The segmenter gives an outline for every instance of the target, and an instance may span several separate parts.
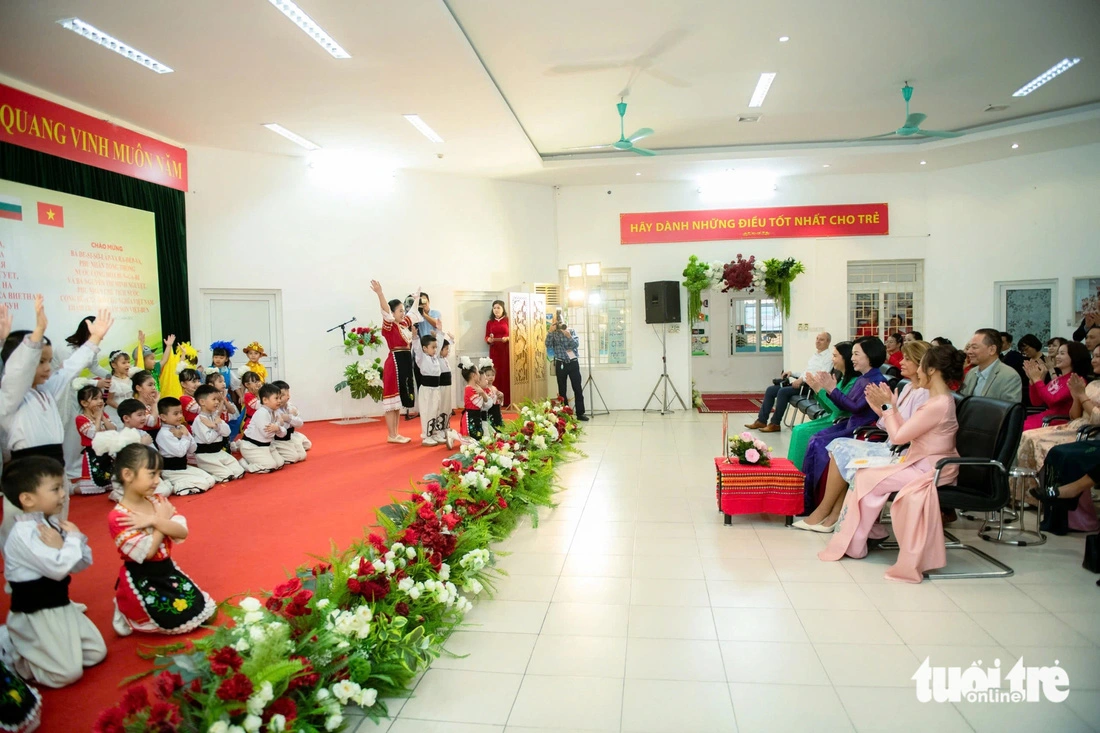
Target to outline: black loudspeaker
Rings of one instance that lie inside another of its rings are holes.
[[[677,323],[681,321],[679,282],[675,281],[657,281],[644,283],[645,297],[645,323],[650,324]]]

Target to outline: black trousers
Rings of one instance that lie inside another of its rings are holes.
[[[570,381],[574,394],[574,406],[577,417],[585,415],[585,410],[581,376],[579,362],[576,358],[568,362],[556,361],[556,373],[559,397],[567,398],[566,385],[566,379]]]

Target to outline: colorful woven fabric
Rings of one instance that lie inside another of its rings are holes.
[[[803,510],[803,489],[804,475],[789,460],[772,457],[770,466],[742,465],[735,459],[728,463],[724,457],[717,457],[715,461],[717,476],[716,498],[719,510],[727,516],[743,514],[766,513],[789,516],[800,515]]]

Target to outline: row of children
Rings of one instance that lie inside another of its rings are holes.
[[[0,481],[5,511],[0,540],[12,603],[7,626],[0,627],[0,697],[15,703],[0,711],[0,723],[12,730],[22,714],[32,719],[41,698],[20,677],[56,688],[79,680],[83,669],[102,660],[106,652],[100,633],[68,595],[69,577],[92,563],[86,537],[68,518],[69,496],[62,405],[79,404],[80,413],[67,424],[79,438],[80,489],[99,494],[111,488],[116,504],[108,516],[108,526],[123,561],[116,590],[113,629],[122,636],[134,631],[180,633],[194,629],[213,614],[216,604],[171,562],[172,542],[187,537],[187,523],[160,494],[194,492],[195,487],[242,476],[245,469],[262,473],[303,458],[310,442],[294,428],[302,424],[284,383],[264,384],[261,375],[248,370],[240,380],[247,422],[242,426],[240,448],[245,461],[239,462],[230,454],[231,422],[237,410],[228,387],[230,351],[215,349],[214,366],[202,382],[197,369],[183,368],[177,374],[160,370],[162,385],[177,376],[181,396],[160,397],[153,371],[125,372],[133,394],[117,401],[118,429],[104,412],[107,383],[73,383],[81,372],[95,367],[99,346],[114,322],[108,311],[86,320],[66,343],[69,352],[55,370],[52,344],[45,336],[47,321],[42,298],[37,296],[34,330],[11,331],[11,312],[0,304],[0,359],[4,363],[0,385],[0,437],[6,462]],[[162,478],[162,471],[177,479]]]

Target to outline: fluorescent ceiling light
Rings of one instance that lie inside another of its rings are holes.
[[[770,88],[777,74],[768,72],[761,74],[753,94],[749,103],[749,107],[758,107],[762,106],[764,99]]]
[[[57,21],[63,27],[76,33],[91,41],[111,50],[159,74],[172,73],[173,69],[109,35],[89,24],[77,18],[69,18]]]
[[[779,38],[779,42],[784,43],[788,42],[790,40],[789,36],[782,36],[780,37]]]
[[[823,164],[824,169],[825,168],[829,168],[830,166],[830,164]]]
[[[742,199],[765,198],[772,196],[777,187],[775,174],[765,171],[736,171],[729,169],[725,171],[705,176],[699,182],[699,192],[705,199],[713,201],[733,199]]]
[[[1012,149],[1018,149],[1019,147],[1018,143],[1013,143],[1011,146]]]
[[[352,58],[347,52],[297,5],[289,0],[269,0],[269,2],[279,10],[304,32],[335,58],[340,59]]]
[[[1063,60],[1023,86],[1012,94],[1013,97],[1024,97],[1074,66],[1080,62],[1081,58],[1064,58]]]
[[[278,124],[272,123],[267,123],[262,126],[280,135],[302,147],[311,151],[320,149],[320,146],[302,137]]]
[[[427,138],[433,142],[438,143],[443,143],[444,141],[436,132],[421,119],[419,115],[413,114],[407,114],[402,116]]]
[[[926,165],[926,161],[922,160],[920,161],[920,165]]]

